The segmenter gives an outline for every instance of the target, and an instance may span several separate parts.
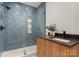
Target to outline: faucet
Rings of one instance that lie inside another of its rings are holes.
[[[66,39],[66,31],[63,31],[63,38]]]

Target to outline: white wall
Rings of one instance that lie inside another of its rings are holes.
[[[79,34],[79,3],[75,3],[75,21],[76,33]]]
[[[61,2],[47,2],[46,5],[46,26],[50,25],[51,24],[56,24],[57,26],[57,28],[58,32],[67,31],[67,33],[72,34],[79,34],[79,26],[78,28],[79,22],[78,24],[79,20],[79,16],[78,18],[79,14],[79,10],[78,12],[79,8],[79,3],[75,4],[77,3],[73,3],[67,2],[68,3],[64,2],[63,3]],[[46,31],[48,32],[47,29]],[[77,6],[77,7],[76,8],[76,6]],[[76,13],[77,13],[77,14],[76,15]]]

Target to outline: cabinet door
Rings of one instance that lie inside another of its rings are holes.
[[[50,47],[50,41],[46,40],[47,39],[37,38],[37,56],[44,57],[49,57],[51,52]]]
[[[78,46],[70,47],[63,46],[61,45],[59,49],[60,50],[60,54],[58,55],[66,57],[71,57],[74,56],[72,57],[78,56]]]
[[[50,43],[50,51],[51,51],[50,55],[55,57],[59,56],[59,45],[57,43],[51,42]]]
[[[51,55],[51,48],[50,41],[48,40],[44,40],[44,44],[46,44],[44,46],[45,50],[44,54],[46,55],[43,56],[47,57],[50,57]]]
[[[78,45],[75,46],[70,49],[70,55],[71,57],[75,57],[78,56]]]
[[[79,57],[79,43],[77,46],[77,57]]]
[[[70,48],[65,47],[67,46],[60,45],[59,50],[60,50],[59,55],[59,56],[64,57],[71,55],[70,54]]]
[[[45,47],[45,43],[44,39],[40,38],[37,38],[37,56],[41,57],[45,56],[45,51],[46,53]]]
[[[51,52],[51,56],[58,57],[63,57],[71,55],[70,54],[70,48],[67,48],[67,47],[54,42],[52,42],[50,43],[51,47],[50,48]]]

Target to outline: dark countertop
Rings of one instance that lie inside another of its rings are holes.
[[[57,40],[53,40],[55,39],[48,37],[50,36],[38,36],[38,37],[49,40],[49,41],[57,43],[68,47],[72,47],[78,44],[79,44],[79,39],[71,38],[66,38],[66,40],[70,40],[70,42],[62,42]],[[63,38],[61,37],[57,37],[57,36],[54,38]]]

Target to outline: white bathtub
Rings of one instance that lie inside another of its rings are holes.
[[[6,51],[1,54],[1,57],[20,57],[27,56],[31,54],[36,53],[36,45],[34,45],[32,46],[26,47],[17,49]],[[24,55],[24,49],[26,51],[26,55]],[[32,57],[33,57],[33,56],[32,55]]]

